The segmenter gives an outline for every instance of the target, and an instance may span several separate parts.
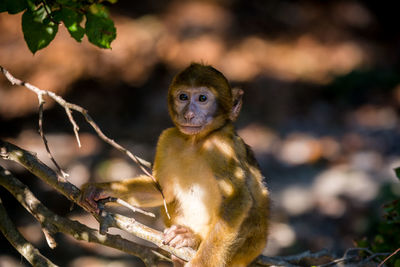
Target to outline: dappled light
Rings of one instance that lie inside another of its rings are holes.
[[[395,128],[399,124],[398,119],[396,112],[393,108],[389,107],[379,107],[371,105],[364,105],[354,111],[354,112],[349,119],[350,123],[356,123],[361,127],[368,128],[372,130],[377,129],[388,129]]]
[[[236,124],[237,132],[253,150],[271,193],[272,201],[269,243],[265,250],[267,255],[280,255],[307,250],[330,249],[335,252],[354,246],[354,241],[368,235],[371,224],[379,219],[382,202],[400,195],[400,188],[393,169],[400,166],[400,84],[398,38],[395,14],[366,1],[333,1],[328,3],[316,1],[173,1],[153,7],[149,4],[122,0],[110,9],[118,33],[111,50],[103,50],[93,46],[84,38],[82,43],[75,42],[60,24],[59,33],[48,47],[32,55],[24,40],[20,25],[21,15],[0,14],[0,64],[17,77],[42,89],[55,92],[71,102],[86,108],[106,134],[146,160],[153,161],[157,138],[163,129],[173,126],[168,117],[166,96],[168,84],[176,73],[193,61],[211,64],[223,73],[234,86],[244,90],[244,105]],[[46,98],[43,127],[52,152],[60,165],[69,175],[68,180],[78,187],[85,183],[124,179],[142,174],[135,164],[103,142],[77,114],[82,148],[78,147],[72,128],[62,109]],[[12,86],[4,76],[0,74],[0,137],[27,150],[35,152],[40,160],[55,169],[38,134],[38,101],[36,96],[25,88]],[[63,266],[140,266],[128,263],[134,258],[108,249],[105,257],[98,258],[99,246],[62,237],[54,251]],[[43,203],[50,202],[55,212],[90,223],[94,229],[97,225],[77,209],[70,211],[68,202],[18,167],[1,160],[2,165],[16,173],[36,192]],[[47,252],[44,237],[37,223],[23,218],[27,216],[18,206],[10,215],[22,233],[28,240]],[[0,266],[17,266],[19,258],[5,239],[0,239]],[[211,140],[208,147],[230,159],[235,158],[233,149],[219,140]],[[222,179],[220,186],[226,195],[232,194],[233,186]],[[0,187],[3,201],[12,201],[10,196]],[[203,211],[202,205],[193,210],[191,220],[196,220],[196,212]],[[72,244],[74,248],[64,256],[61,251]],[[204,194],[201,182],[195,193]],[[202,177],[199,163],[198,180]],[[236,176],[242,178],[244,173],[237,172]]]
[[[270,230],[270,236],[268,241],[270,242],[267,253],[278,253],[281,248],[285,248],[290,246],[294,244],[296,238],[296,234],[293,229],[289,225],[282,223],[275,223],[271,225]]]

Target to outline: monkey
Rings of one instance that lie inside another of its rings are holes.
[[[174,77],[169,87],[167,99],[169,114],[175,126],[163,131],[158,140],[153,168],[153,174],[160,186],[164,195],[170,217],[163,216],[166,227],[163,243],[175,247],[191,247],[197,250],[195,256],[187,263],[173,257],[174,266],[198,267],[247,266],[261,253],[266,244],[268,232],[269,204],[269,195],[257,162],[251,149],[237,134],[233,125],[241,110],[243,91],[236,88],[232,89],[224,75],[214,67],[200,63],[192,63]],[[144,175],[135,178],[111,182],[86,184],[82,189],[82,202],[99,213],[96,201],[109,196],[117,197],[139,207],[150,207],[161,206],[164,200],[152,179]]]

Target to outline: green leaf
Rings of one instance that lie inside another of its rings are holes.
[[[397,177],[400,179],[400,167],[398,167],[394,169],[395,172]]]
[[[76,41],[81,42],[82,39],[85,33],[85,29],[80,25],[83,19],[83,15],[80,13],[76,11],[69,8],[64,7],[60,10],[56,11],[53,13],[55,20],[59,21],[63,21],[64,24],[70,34]]]
[[[113,22],[109,17],[106,8],[101,5],[95,4],[90,7],[89,11],[86,15],[86,34],[88,37],[89,41],[99,47],[104,48],[111,48],[110,44],[116,37],[116,29]]]
[[[0,0],[0,12],[8,11],[9,14],[15,14],[20,12],[24,10],[28,7],[27,1],[25,0]]]
[[[77,10],[86,10],[89,5],[89,1],[81,1],[73,0],[75,1],[67,0],[55,0],[56,4],[57,5],[64,7],[73,8]]]
[[[24,13],[22,17],[22,29],[24,34],[24,38],[28,46],[32,53],[34,53],[39,50],[47,46],[54,38],[57,33],[58,29],[58,25],[50,20],[46,20],[47,14],[43,6],[38,9],[33,11],[28,9]]]

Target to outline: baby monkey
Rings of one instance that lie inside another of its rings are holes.
[[[197,250],[193,259],[186,263],[177,258],[173,257],[174,266],[198,267],[247,266],[261,253],[266,243],[269,211],[269,203],[268,192],[262,181],[263,177],[251,150],[235,132],[233,125],[241,109],[243,91],[239,89],[232,89],[224,75],[213,67],[193,62],[191,65],[175,76],[169,88],[168,97],[169,114],[176,127],[164,130],[159,138],[154,162],[153,173],[163,191],[171,219],[164,216],[165,226],[170,227],[165,230],[164,243],[174,247],[191,247]],[[138,177],[116,182],[86,184],[82,189],[82,199],[85,205],[98,212],[97,201],[110,196],[121,198],[131,204],[140,207],[151,207],[163,205],[163,199],[156,185],[150,177],[143,175]]]

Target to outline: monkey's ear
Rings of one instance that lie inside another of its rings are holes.
[[[233,106],[229,117],[231,121],[235,121],[237,118],[241,110],[242,104],[242,99],[244,92],[242,89],[238,88],[233,88],[232,91]]]

